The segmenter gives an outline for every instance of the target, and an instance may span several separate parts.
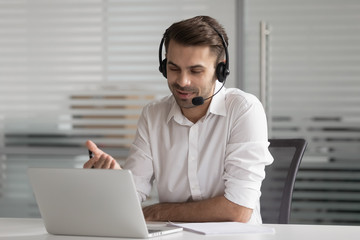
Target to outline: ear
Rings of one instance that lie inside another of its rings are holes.
[[[219,82],[223,82],[225,81],[227,76],[226,71],[226,64],[223,62],[221,62],[217,65],[216,70],[216,75],[218,79]]]

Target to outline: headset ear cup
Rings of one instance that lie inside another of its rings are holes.
[[[167,77],[167,60],[166,58],[162,60],[160,67],[160,71],[166,79]]]
[[[218,79],[219,82],[223,82],[225,81],[228,74],[226,72],[226,64],[224,62],[220,62],[220,64],[219,62],[216,68],[216,75]]]

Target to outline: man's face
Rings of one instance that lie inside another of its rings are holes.
[[[166,56],[167,60],[167,75],[168,85],[170,90],[174,96],[178,105],[182,108],[190,108],[195,107],[192,103],[193,97],[201,96],[204,98],[211,96],[213,94],[216,77],[215,76],[215,68],[216,56],[210,50],[210,46],[185,46],[171,40],[169,44]]]

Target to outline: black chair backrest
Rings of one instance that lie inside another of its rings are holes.
[[[274,161],[271,165],[266,167],[266,175],[261,188],[262,194],[260,199],[261,205],[261,212],[263,223],[276,223],[285,224],[289,223],[291,209],[292,195],[296,176],[301,161],[307,145],[306,141],[303,139],[269,139],[270,144],[269,146],[269,150],[274,158]]]

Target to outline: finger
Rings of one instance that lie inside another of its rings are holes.
[[[105,169],[114,169],[114,167],[111,167],[114,166],[114,163],[116,163],[116,161],[112,156],[108,155],[103,163],[102,168]]]
[[[107,169],[111,168],[111,164],[114,160],[112,157],[108,156],[107,156],[102,166],[102,168]]]
[[[99,154],[102,153],[102,150],[99,149],[95,143],[90,140],[87,140],[86,142],[86,146],[88,149],[89,150],[93,153],[95,154]]]
[[[110,168],[113,169],[118,169],[118,170],[122,169],[119,163],[114,159],[113,160],[111,163]]]
[[[111,160],[110,169],[114,169],[118,168],[122,169],[121,168],[119,165],[117,168],[117,163],[115,159],[112,161]]]
[[[100,157],[95,161],[94,162],[92,167],[95,168],[101,168],[102,162],[102,155],[100,155]]]
[[[104,167],[101,166],[103,166],[106,160],[109,155],[104,153],[102,153],[98,159],[94,162],[93,167],[99,169]]]
[[[84,163],[83,168],[90,168],[94,165],[95,159],[93,158]]]

